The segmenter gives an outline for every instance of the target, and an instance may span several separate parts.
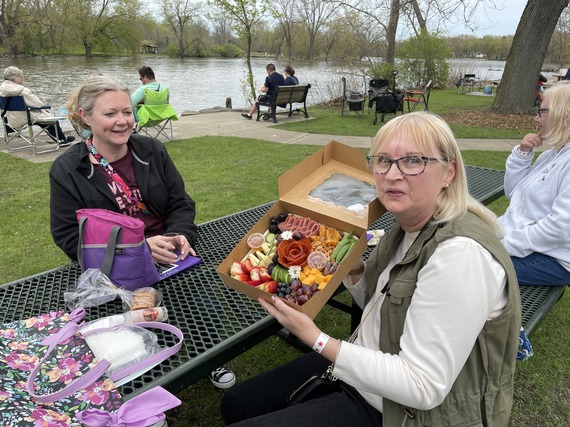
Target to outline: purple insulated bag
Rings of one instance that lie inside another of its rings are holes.
[[[158,282],[160,278],[149,248],[146,242],[144,234],[144,223],[138,219],[111,211],[103,209],[81,209],[76,212],[79,224],[78,259],[83,273],[88,268],[99,268],[116,286],[131,290],[152,285]]]

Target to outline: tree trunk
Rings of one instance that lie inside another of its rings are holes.
[[[534,91],[552,35],[562,11],[568,6],[570,0],[528,0],[515,34],[513,41],[506,63],[504,72],[491,109],[494,112],[505,114],[525,114],[531,112],[533,108]]]
[[[394,64],[395,58],[396,34],[399,20],[400,10],[400,0],[392,0],[390,8],[390,16],[388,26],[386,30],[386,38],[387,44],[386,51],[384,57],[385,62],[390,64]]]
[[[83,39],[83,44],[85,52],[86,57],[92,57],[92,45],[86,38]]]
[[[251,59],[252,43],[253,40],[251,28],[246,28],[247,33],[246,36],[246,45],[247,43],[246,52],[246,62],[248,71],[247,72],[247,82],[249,85],[249,89],[251,90],[251,94],[250,99],[255,99],[256,95],[256,89],[254,85],[253,74],[251,63]]]

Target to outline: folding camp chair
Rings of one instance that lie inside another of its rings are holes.
[[[373,79],[369,81],[368,98],[368,112],[370,113],[374,103],[379,95],[386,93],[389,89],[389,84],[388,80],[382,79]]]
[[[346,89],[346,78],[342,76],[343,87],[342,106],[341,111],[341,115],[343,116],[353,112],[357,115],[362,115],[364,108],[364,93],[354,91]]]
[[[55,125],[57,121],[66,119],[62,117],[53,116],[34,119],[31,114],[33,111],[48,110],[53,111],[50,106],[32,107],[28,107],[23,96],[0,97],[0,114],[4,137],[4,141],[7,146],[9,151],[16,151],[31,148],[33,156],[42,153],[56,151],[60,148],[59,141],[61,138],[58,134],[57,126],[55,126],[56,132],[55,141],[44,127],[50,124]],[[24,126],[18,128],[10,125],[7,115],[9,111],[16,112],[26,112],[27,122]],[[51,144],[47,149],[37,150],[37,144],[41,141],[39,137],[43,134],[49,138],[47,141]],[[19,138],[25,141],[25,145],[14,146],[15,140]],[[36,132],[34,126],[37,126],[40,130]]]
[[[427,111],[429,110],[429,101],[432,82],[431,80],[420,90],[412,89],[406,90],[406,94],[404,100],[406,101],[408,112],[414,111],[420,103],[424,103],[424,110]]]
[[[158,138],[162,135],[169,141],[173,141],[172,120],[178,120],[177,114],[173,108],[169,103],[169,90],[167,89],[160,91],[149,89],[144,89],[144,104],[140,106],[137,112],[138,117],[137,132],[142,132],[151,137]]]
[[[464,74],[463,78],[459,79],[457,89],[458,93],[463,92],[471,92],[474,90],[475,86],[479,81],[475,74]]]

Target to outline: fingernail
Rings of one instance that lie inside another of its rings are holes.
[[[272,301],[276,301],[276,297],[274,295],[271,297]]]

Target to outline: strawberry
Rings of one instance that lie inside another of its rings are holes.
[[[238,274],[234,276],[232,276],[232,277],[237,280],[241,282],[246,282],[250,280],[250,276],[247,274]]]
[[[264,282],[271,281],[272,279],[268,271],[267,267],[263,266],[261,266],[260,269],[260,279],[264,281]]]
[[[235,275],[242,274],[248,274],[243,271],[241,263],[237,262],[233,262],[230,268],[230,274],[233,278]]]
[[[257,288],[266,292],[273,294],[277,291],[278,287],[278,283],[275,281],[272,280],[265,282],[257,286]]]
[[[263,283],[263,281],[259,280],[248,280],[244,283],[250,284],[249,285],[257,287]]]
[[[266,282],[265,284],[267,288],[266,291],[269,293],[274,294],[277,292],[278,286],[278,282],[271,280],[273,281]]]
[[[241,263],[241,267],[243,271],[243,273],[248,274],[250,274],[250,272],[253,267],[253,266],[250,259],[248,258]]]
[[[261,278],[260,275],[261,268],[259,267],[252,267],[250,271],[250,276],[251,280],[255,281],[262,280]],[[262,283],[264,281],[260,282]]]

